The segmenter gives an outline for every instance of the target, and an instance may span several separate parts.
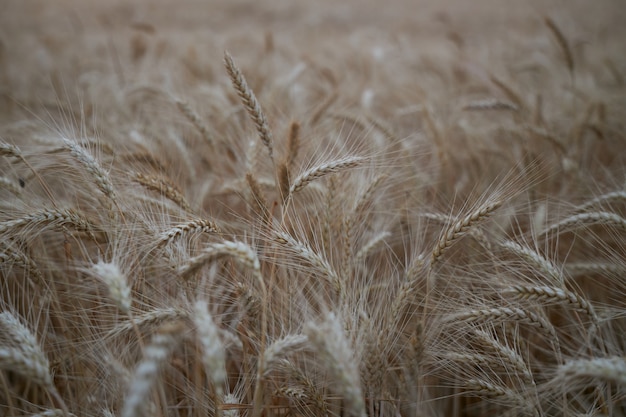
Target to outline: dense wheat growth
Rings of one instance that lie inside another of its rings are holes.
[[[626,10],[620,1],[384,1],[152,1],[4,0],[0,16],[0,416],[333,417],[626,416],[626,24]]]

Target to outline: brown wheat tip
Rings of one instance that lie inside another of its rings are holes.
[[[46,356],[43,352],[36,338],[26,326],[15,316],[11,312],[4,312],[0,313],[0,328],[2,331],[0,335],[0,369],[17,373],[37,384],[49,389],[54,388],[53,381],[49,368],[49,362]]]
[[[343,330],[343,326],[340,319],[336,317],[334,313],[328,313],[322,323],[309,323],[305,328],[305,332],[311,344],[322,359],[322,363],[337,383],[337,389],[341,392],[348,416],[361,417],[366,416],[365,404],[360,383],[360,376],[354,353]]]
[[[164,246],[175,239],[179,237],[196,233],[201,233],[220,234],[221,232],[218,226],[210,220],[198,218],[178,225],[162,233],[157,245],[160,247]]]
[[[574,59],[572,51],[568,42],[566,38],[555,22],[549,17],[545,17],[544,21],[546,25],[553,35],[562,51],[565,61],[570,72],[573,76],[574,70]]]
[[[367,158],[355,156],[349,156],[328,162],[322,163],[307,170],[294,179],[289,190],[289,194],[292,195],[305,187],[310,183],[318,179],[330,174],[343,171],[343,170],[353,168],[363,163]]]
[[[125,399],[123,408],[120,414],[121,417],[134,417],[140,415],[142,407],[149,399],[149,393],[157,378],[159,372],[165,361],[178,344],[180,340],[180,334],[183,326],[179,323],[167,323],[161,327],[159,332],[154,336],[149,346],[146,347],[143,358],[135,370],[134,376],[128,393]]]
[[[199,341],[202,347],[202,361],[215,388],[216,393],[220,398],[223,394],[223,387],[227,379],[226,368],[225,349],[221,338],[219,329],[208,309],[208,303],[204,300],[199,300],[195,302],[194,311],[194,322]]]
[[[436,244],[431,255],[431,267],[434,266],[441,257],[445,251],[470,230],[474,226],[489,217],[497,209],[502,205],[503,201],[496,201],[484,205],[462,218],[449,227]]]
[[[248,85],[243,75],[240,70],[235,64],[230,54],[226,50],[224,53],[224,63],[232,83],[249,115],[255,124],[260,138],[262,142],[267,149],[273,163],[273,137],[267,120],[255,95]]]
[[[94,275],[103,281],[107,285],[111,299],[115,302],[117,306],[123,313],[127,313],[130,311],[131,303],[131,290],[127,282],[127,278],[116,264],[100,261],[92,266],[91,271]]]

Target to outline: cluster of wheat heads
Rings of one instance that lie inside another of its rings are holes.
[[[151,27],[140,27],[118,55],[121,70],[82,80],[90,92],[79,100],[56,87],[52,103],[28,101],[17,84],[4,106],[0,154],[0,415],[154,416],[602,416],[626,414],[626,192],[624,185],[623,77],[617,65],[584,61],[551,18],[542,23],[549,59],[529,78],[512,71],[496,74],[463,66],[463,55],[413,60],[403,43],[391,45],[389,60],[343,43],[341,66],[300,58],[269,35],[255,60],[226,53],[213,64],[198,64],[195,48],[169,77],[187,77],[191,87],[183,89],[136,81],[129,70],[164,53],[149,43]]]

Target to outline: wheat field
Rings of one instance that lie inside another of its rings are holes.
[[[282,1],[205,0],[171,1],[3,0],[0,23],[0,416],[315,417],[626,416],[626,11],[621,0],[504,2],[492,0]]]

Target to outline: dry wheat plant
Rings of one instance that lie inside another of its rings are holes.
[[[626,11],[621,0],[500,2],[496,1],[262,1],[3,1],[0,21],[0,416],[235,417],[626,416]]]

